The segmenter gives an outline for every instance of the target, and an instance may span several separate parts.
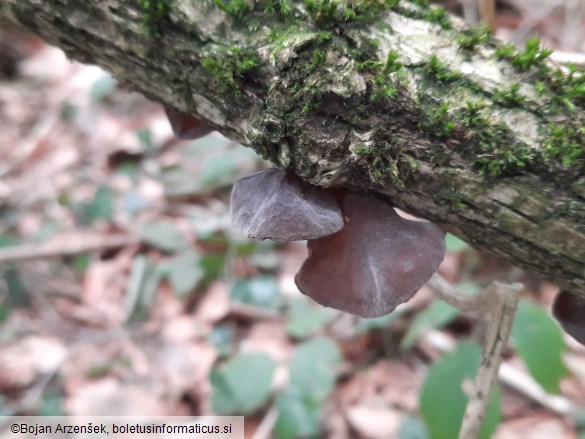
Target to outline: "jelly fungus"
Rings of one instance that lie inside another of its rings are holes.
[[[299,290],[320,304],[363,317],[377,317],[389,313],[398,305],[410,299],[428,280],[437,269],[445,254],[445,233],[433,223],[408,220],[399,216],[390,205],[371,196],[348,195],[343,201],[342,208],[345,224],[342,230],[334,235],[308,241],[309,256],[294,279]]]
[[[552,310],[555,317],[559,322],[564,330],[573,337],[580,343],[585,345],[585,298],[565,291],[560,291],[555,299]]]
[[[324,189],[305,182],[292,173],[273,168],[241,179],[234,186],[231,196],[231,214],[232,222],[243,230],[248,237],[258,239],[269,239],[277,241],[295,241],[320,238],[339,231],[343,226],[343,219],[339,203]]]
[[[200,119],[165,105],[164,108],[165,112],[173,131],[174,135],[178,138],[184,140],[191,140],[203,137],[213,131],[213,128]]]

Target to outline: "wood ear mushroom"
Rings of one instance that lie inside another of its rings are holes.
[[[339,204],[330,194],[323,189],[306,183],[294,174],[273,168],[241,179],[234,186],[231,196],[231,214],[232,222],[251,238],[260,239],[269,239],[277,241],[296,241],[319,238],[339,231],[343,226],[343,220]]]
[[[444,232],[435,224],[404,219],[398,215],[390,205],[373,197],[350,195],[344,199],[342,206],[345,222],[343,229],[338,233],[308,242],[309,256],[294,279],[299,290],[321,304],[364,317],[378,317],[389,313],[398,305],[410,299],[428,280],[437,269],[445,254]]]
[[[166,105],[164,105],[165,113],[175,136],[180,139],[185,140],[194,140],[205,136],[214,130],[214,129],[200,119]]]

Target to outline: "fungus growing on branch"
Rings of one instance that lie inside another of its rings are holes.
[[[555,299],[552,310],[554,316],[559,322],[564,330],[573,337],[580,343],[585,345],[585,300],[580,296],[564,291],[560,291]]]
[[[185,140],[194,140],[203,137],[213,131],[213,128],[203,121],[195,117],[166,105],[164,105],[164,109],[175,136],[180,139]]]
[[[343,200],[342,209],[346,225],[336,234],[308,242],[309,256],[296,276],[295,281],[300,291],[312,298],[320,304],[364,317],[377,317],[389,313],[398,305],[410,299],[428,280],[438,267],[445,254],[444,232],[433,223],[407,220],[399,216],[389,204],[370,196],[349,195]]]
[[[295,241],[320,238],[339,231],[343,226],[343,219],[339,203],[325,190],[305,182],[292,173],[273,168],[238,180],[234,186],[231,196],[231,214],[232,222],[243,230],[248,237],[258,239],[269,239],[277,241]]]

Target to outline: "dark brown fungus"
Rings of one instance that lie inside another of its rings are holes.
[[[555,299],[552,310],[555,317],[560,323],[563,329],[580,343],[585,345],[585,299],[580,296],[564,291],[560,291]]]
[[[165,105],[164,109],[175,136],[180,139],[187,140],[197,139],[206,135],[213,131],[213,128],[203,121],[195,117]]]
[[[251,238],[260,239],[269,239],[277,241],[293,241],[313,239],[329,235],[338,231],[343,227],[343,219],[339,204],[326,190],[306,183],[293,174],[273,168],[241,179],[234,186],[231,196],[231,212],[232,222]]]
[[[345,226],[340,232],[330,236],[308,242],[309,256],[296,276],[295,281],[300,291],[309,296],[322,305],[334,308],[363,317],[377,317],[389,313],[398,305],[408,300],[425,284],[441,263],[445,252],[444,232],[437,226],[431,223],[407,220],[399,216],[390,205],[373,197],[350,195],[343,200],[342,209],[345,219]]]

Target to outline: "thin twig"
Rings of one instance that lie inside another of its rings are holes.
[[[427,285],[439,299],[443,300],[453,306],[465,313],[473,312],[488,313],[496,307],[498,302],[498,297],[493,283],[476,293],[467,293],[460,290],[456,287],[448,282],[442,277],[439,274],[435,273],[428,282]]]
[[[460,432],[459,439],[476,439],[479,435],[480,428],[487,411],[493,387],[497,379],[499,366],[502,360],[502,353],[506,346],[511,332],[520,292],[523,287],[521,283],[509,284],[501,284],[494,281],[492,288],[498,301],[497,306],[491,311],[486,335],[483,346],[481,364],[476,376],[475,382],[469,395],[469,399]]]
[[[498,378],[501,383],[513,389],[554,413],[564,416],[577,412],[574,404],[564,396],[548,394],[531,376],[503,361],[499,369]],[[444,333],[437,330],[426,332],[422,340],[423,345],[431,347],[443,353],[453,351],[455,347],[455,342],[454,338]]]
[[[18,261],[74,255],[109,248],[123,247],[138,243],[139,239],[133,235],[125,234],[105,235],[91,233],[93,234],[77,234],[72,237],[67,236],[61,237],[57,236],[46,242],[39,244],[28,244],[0,249],[0,262]]]
[[[271,437],[272,431],[276,424],[278,417],[278,412],[275,406],[272,406],[266,414],[262,420],[260,424],[253,435],[252,439],[267,439]]]

